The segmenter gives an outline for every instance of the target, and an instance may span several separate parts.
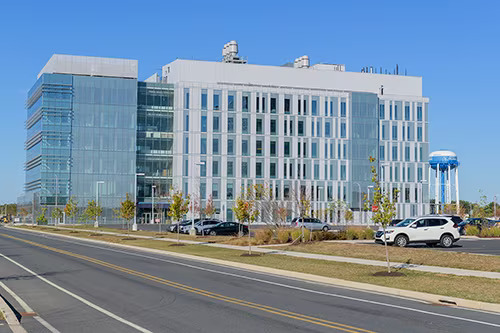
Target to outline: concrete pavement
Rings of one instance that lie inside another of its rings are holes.
[[[362,332],[472,332],[497,332],[500,327],[500,315],[449,307],[440,307],[404,299],[317,284],[176,258],[158,254],[146,254],[141,251],[123,251],[111,246],[96,246],[83,240],[63,240],[57,237],[30,233],[24,231],[1,228],[0,233],[0,260],[0,279],[19,295],[43,318],[61,332],[134,332],[138,330],[88,305],[31,274],[21,267],[26,268],[59,287],[121,318],[126,319],[146,331],[159,332],[324,332],[339,331]]]

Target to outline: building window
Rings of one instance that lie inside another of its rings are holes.
[[[277,99],[275,97],[271,97],[270,104],[271,102],[271,113],[276,113],[277,109]]]
[[[256,177],[258,178],[262,178],[262,163],[260,162],[256,162]]]
[[[419,182],[422,181],[423,177],[422,178],[423,174],[423,170],[422,167],[418,167],[417,172],[417,179]]]
[[[249,102],[248,104],[249,98],[250,97],[245,95],[243,96],[242,97],[242,111],[244,112],[248,112],[249,108]]]
[[[227,161],[227,175],[228,177],[232,177],[234,176],[233,173],[233,161]]]
[[[417,121],[422,121],[422,106],[417,106]]]
[[[312,116],[317,116],[317,101],[313,99],[312,101],[312,105],[310,106],[312,106],[311,111]]]
[[[306,115],[307,115],[307,100],[308,99],[304,98],[303,103],[303,114]]]
[[[405,148],[405,161],[410,161],[410,148],[411,147],[407,146]]]
[[[242,133],[247,134],[249,133],[249,119],[247,118],[242,118]]]
[[[226,191],[227,197],[228,200],[232,200],[233,198],[233,183],[227,183]]]
[[[214,93],[213,98],[213,110],[219,110],[220,108],[220,94],[218,93]]]
[[[299,120],[298,123],[298,135],[300,136],[304,136],[304,122],[301,120]]]
[[[298,114],[301,115],[301,100],[299,97],[298,102]]]
[[[258,96],[256,98],[256,112],[259,112],[260,108],[260,100]]]
[[[216,132],[220,132],[220,117],[218,115],[214,115],[213,118],[213,131]]]
[[[289,157],[290,155],[290,142],[284,142],[284,155],[285,157]]]
[[[242,165],[241,173],[242,171],[242,176],[243,178],[247,178],[248,176],[248,163],[246,162],[242,162],[241,167]]]
[[[311,157],[313,158],[317,158],[317,143],[315,142],[313,142],[311,148]]]
[[[405,120],[408,120],[406,121],[410,120],[410,107],[409,105],[405,105]]]
[[[213,150],[212,153],[218,155],[219,153],[219,139],[217,138],[213,138],[213,148],[212,146]]]
[[[305,142],[303,142],[303,157],[307,157],[307,143]]]
[[[290,100],[289,98],[285,98],[284,101],[284,110],[285,114],[290,114]]]
[[[242,140],[242,155],[244,156],[248,156],[249,152],[248,151],[248,140],[244,139],[246,140]]]
[[[234,140],[232,139],[228,139],[227,144],[227,154],[230,155],[234,155]]]
[[[201,109],[203,110],[207,110],[207,94],[205,90],[203,93],[202,91],[201,98]]]
[[[201,138],[200,149],[201,154],[207,154],[207,139],[205,138]]]
[[[379,107],[379,117],[380,119],[384,119],[385,117],[385,106],[384,104],[380,104]]]
[[[201,183],[200,186],[200,195],[201,199],[206,199],[206,183]]]
[[[256,133],[259,134],[263,134],[263,132],[262,119],[256,119]]]
[[[189,131],[189,116],[187,113],[185,116],[184,125],[184,129],[185,131]]]
[[[328,101],[325,100],[324,107],[324,115],[325,117],[328,116]]]
[[[232,117],[228,117],[227,122],[227,130],[229,133],[233,133],[235,132],[234,125],[234,118]]]
[[[343,122],[341,124],[340,135],[341,133],[341,138],[346,138],[346,124],[347,123]]]
[[[262,144],[262,140],[256,140],[256,155],[258,156],[262,156],[263,152]]]
[[[206,161],[202,161],[201,160],[202,164],[200,164],[200,177],[206,177],[206,169],[207,171],[206,165]]]
[[[393,107],[392,103],[391,105],[390,103],[390,107],[389,112],[390,110],[389,115],[389,119],[392,120],[393,118],[392,114],[394,113],[392,113]]]
[[[422,142],[422,128],[423,127],[419,126],[417,128],[417,141]]]
[[[189,88],[185,88],[184,91],[184,107],[185,109],[189,109],[189,103],[190,105],[189,98]]]
[[[346,102],[342,101],[341,104],[341,117],[346,117]]]
[[[398,140],[398,133],[397,129],[398,131],[397,125],[393,125],[392,128],[392,139],[394,140]]]
[[[290,120],[289,123],[289,130],[290,128],[289,135],[292,136],[293,136],[294,131],[293,130],[293,120]]]
[[[270,124],[270,130],[271,134],[276,135],[277,133],[277,120],[275,119],[271,119]]]
[[[212,198],[214,199],[218,199],[219,197],[219,184],[217,183],[213,183],[212,186]]]
[[[395,120],[399,120],[398,107],[398,106],[396,103],[394,106],[394,118]]]
[[[201,132],[207,132],[207,117],[208,116],[205,115],[201,116]]]
[[[325,121],[325,136],[327,137],[331,137],[331,124],[328,120],[326,123]]]
[[[393,145],[395,146],[392,146],[392,159],[393,161],[397,161],[398,157],[396,156],[398,156],[397,151],[398,153],[398,149],[397,145]]]
[[[316,125],[316,136],[318,137],[322,137],[321,129],[322,127],[322,123],[320,119],[318,119],[316,123],[317,127]]]
[[[270,178],[276,178],[276,163],[270,163]]]
[[[318,180],[320,176],[320,171],[319,164],[314,164],[314,179]]]
[[[340,176],[341,180],[346,180],[346,165],[341,165],[340,170]]]
[[[287,120],[284,120],[284,127],[283,125],[284,131],[284,135],[287,136],[288,127],[287,124]]]
[[[270,144],[270,155],[272,156],[276,156],[276,141],[271,141]]]
[[[218,177],[219,175],[219,162],[217,161],[213,161],[212,164],[212,176],[214,177]]]
[[[266,111],[266,98],[264,97],[262,97],[262,113],[265,113]]]
[[[189,154],[189,137],[185,137],[184,144],[184,152],[185,154]]]
[[[228,111],[234,111],[235,107],[234,109],[234,95],[228,95]]]
[[[314,136],[315,128],[314,124],[315,126],[313,119],[311,122],[311,136]]]
[[[385,160],[385,146],[380,146],[379,153],[380,156],[379,157],[380,160],[383,161]]]

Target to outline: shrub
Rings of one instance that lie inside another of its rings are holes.
[[[289,229],[278,229],[277,234],[277,239],[278,243],[288,243],[290,240],[290,233],[291,233]]]
[[[500,237],[500,227],[493,227],[489,228],[483,228],[480,233],[480,237]]]
[[[374,236],[375,232],[370,228],[366,228],[364,231],[364,239],[370,240],[374,239]]]
[[[296,229],[292,231],[290,235],[292,239],[292,241],[295,241],[296,239],[301,237],[302,233],[303,232],[299,229]],[[300,242],[300,241],[301,240],[297,241]]]
[[[311,239],[311,231],[309,229],[305,229],[304,227],[304,236],[303,241],[305,242],[309,242]]]
[[[273,237],[273,231],[270,229],[259,229],[255,231],[255,235],[254,237],[257,244],[268,244]]]
[[[469,225],[467,226],[466,227],[466,235],[469,236],[478,236],[480,232],[479,233],[479,228],[477,226]]]
[[[364,236],[362,230],[361,232],[359,228],[348,228],[345,234],[347,240],[354,240],[359,239]]]

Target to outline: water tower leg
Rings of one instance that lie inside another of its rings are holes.
[[[436,214],[440,213],[439,212],[440,203],[439,198],[439,190],[440,186],[439,173],[439,163],[437,166],[436,172],[435,191],[435,200]]]
[[[458,169],[458,165],[455,170],[455,183],[456,197],[456,201],[457,213],[459,216],[460,212],[460,207],[459,190],[459,186]]]
[[[450,165],[448,166],[447,181],[448,181],[447,188],[447,203],[450,204],[451,204],[451,167]]]

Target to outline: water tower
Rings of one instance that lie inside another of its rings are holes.
[[[459,214],[459,192],[458,169],[459,164],[457,156],[454,152],[447,150],[441,150],[430,153],[429,157],[429,182],[432,183],[432,179],[435,178],[435,201],[436,213],[439,206],[442,213],[445,204],[451,204],[452,200],[452,171],[454,171],[455,185],[455,201],[457,204],[457,214]],[[435,177],[432,177],[432,170],[435,170]]]

